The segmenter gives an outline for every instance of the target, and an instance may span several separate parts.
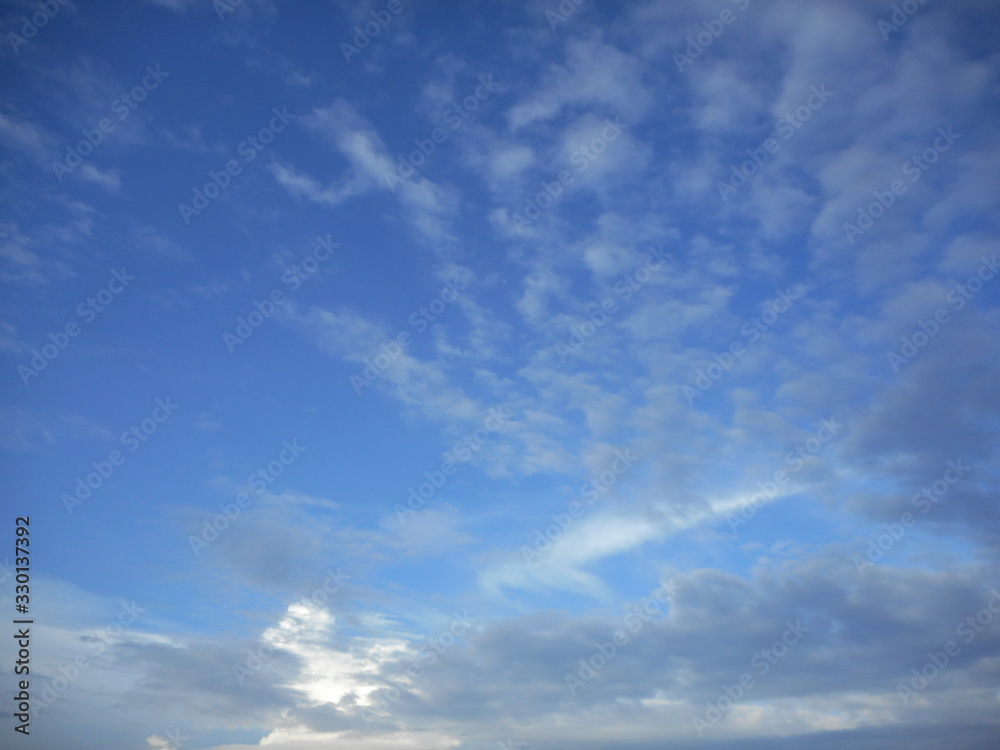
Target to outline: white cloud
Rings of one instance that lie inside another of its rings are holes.
[[[517,130],[541,121],[548,121],[558,116],[566,106],[580,105],[602,109],[605,116],[618,115],[628,122],[641,116],[654,101],[643,81],[642,66],[636,58],[595,37],[587,39],[574,39],[567,42],[565,64],[548,67],[539,88],[509,109],[507,117],[510,127]]]

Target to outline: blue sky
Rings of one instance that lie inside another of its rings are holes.
[[[0,124],[0,348],[6,380],[0,411],[6,518],[31,516],[31,736],[18,735],[8,701],[0,726],[11,747],[140,750],[484,748],[994,748],[1000,733],[998,450],[1000,290],[997,7],[983,0],[889,3],[855,0],[461,3],[156,0],[88,4],[10,0],[2,9]],[[15,613],[14,545],[2,555],[0,608]],[[2,638],[6,698],[16,695],[11,637]]]

